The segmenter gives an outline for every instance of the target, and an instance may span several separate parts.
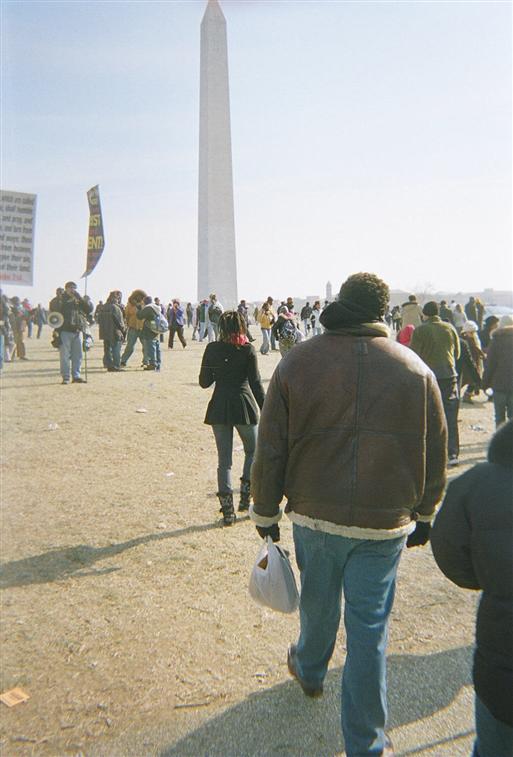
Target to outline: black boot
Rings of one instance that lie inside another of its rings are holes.
[[[220,506],[220,511],[223,515],[223,524],[226,526],[230,526],[236,521],[236,516],[234,511],[233,500],[233,494],[232,492],[224,494],[218,493],[217,495],[219,499],[221,507]]]
[[[240,482],[240,500],[238,510],[240,512],[248,510],[250,505],[250,481],[241,477]]]

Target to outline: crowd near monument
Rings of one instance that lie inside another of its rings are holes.
[[[95,381],[107,381],[118,407],[135,384],[143,397],[172,375],[160,413],[170,413],[179,391],[214,388],[203,421],[210,426],[217,456],[217,470],[201,445],[194,446],[189,464],[201,457],[220,505],[221,521],[204,507],[211,524],[171,526],[173,539],[218,528],[220,539],[245,526],[246,514],[270,549],[281,539],[282,515],[290,518],[300,581],[298,635],[282,661],[308,699],[323,698],[343,612],[345,651],[338,722],[347,757],[394,757],[387,704],[386,651],[399,562],[409,549],[426,546],[434,532],[434,553],[441,570],[459,587],[483,591],[478,620],[474,671],[476,736],[473,757],[513,757],[513,473],[513,311],[497,317],[474,295],[466,303],[409,296],[407,301],[392,308],[389,285],[373,273],[353,273],[335,294],[328,280],[324,302],[317,296],[298,305],[290,295],[251,303],[238,298],[226,19],[217,0],[208,0],[201,26],[200,81],[197,302],[182,303],[175,293],[151,293],[135,288],[125,303],[123,292],[114,288],[97,304],[87,294],[87,279],[100,260],[105,244],[98,185],[88,191],[90,218],[84,295],[75,281],[61,282],[48,306],[0,296],[0,370],[24,375],[16,362],[29,360],[33,325],[40,339],[44,326],[59,357],[61,386],[76,384],[83,388],[58,389],[63,406],[73,393],[79,404]],[[3,228],[1,261],[5,282],[31,285],[35,196],[4,192],[0,197]],[[496,429],[487,461],[473,467],[461,460],[458,418],[462,402],[472,406],[478,398],[488,416],[493,402]],[[148,446],[148,456],[139,458],[140,446],[134,455],[137,466],[124,468],[123,486],[127,499],[134,478],[154,467],[159,452]],[[194,357],[196,376],[173,385],[177,354]],[[197,504],[208,498],[178,455],[171,460],[181,471]],[[239,485],[232,481],[234,431],[239,435],[243,461]],[[88,380],[86,358],[96,339],[103,341],[103,357]],[[201,605],[206,596],[194,586],[181,597]],[[446,490],[447,480],[462,463],[469,469]],[[222,583],[215,600],[223,612],[227,585]],[[144,385],[136,370],[153,371],[151,384]],[[158,535],[126,542],[133,546],[163,538]],[[128,365],[140,342],[141,365]],[[120,433],[110,438],[114,449],[127,441]],[[163,447],[166,442],[150,433],[143,438]],[[187,433],[193,439],[199,425],[188,421]],[[150,482],[143,498],[151,502],[154,493]],[[220,559],[214,568],[221,575],[226,565]],[[230,583],[240,581],[236,571],[230,571]],[[273,367],[263,382],[260,369]],[[113,520],[125,517],[120,505]],[[98,444],[103,432],[93,429]],[[437,679],[428,682],[436,693]],[[120,379],[102,374],[126,374]]]

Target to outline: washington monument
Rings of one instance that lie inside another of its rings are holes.
[[[237,285],[232,166],[229,91],[226,21],[217,0],[209,0],[201,25],[200,95],[198,243],[198,299],[202,300],[214,292],[225,307],[234,307],[237,303]]]

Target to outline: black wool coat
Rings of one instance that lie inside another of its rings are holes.
[[[513,420],[499,428],[491,443],[487,463],[479,464],[451,482],[431,532],[431,545],[436,562],[445,575],[452,581],[463,588],[482,590],[476,625],[476,647],[473,672],[475,689],[478,696],[497,719],[513,727],[513,458],[512,454]]]
[[[255,425],[258,421],[258,408],[262,408],[265,396],[258,367],[257,357],[254,347],[249,344],[237,346],[220,341],[208,344],[204,352],[199,379],[200,386],[207,389],[215,382],[215,389],[206,412],[205,423],[209,425],[223,424],[232,425]]]

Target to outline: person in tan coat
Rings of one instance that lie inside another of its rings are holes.
[[[333,653],[340,619],[342,592],[345,599],[344,619],[347,641],[347,656],[343,674],[341,723],[348,757],[394,754],[386,732],[386,647],[388,620],[393,601],[397,568],[404,545],[417,546],[428,542],[430,525],[446,481],[446,425],[440,393],[434,374],[414,352],[391,340],[383,319],[389,300],[389,287],[374,274],[362,273],[351,276],[342,286],[338,299],[327,307],[320,318],[326,333],[296,346],[278,364],[270,383],[260,420],[256,454],[251,475],[254,504],[249,511],[261,536],[279,540],[280,502],[286,497],[285,512],[292,521],[296,556],[301,576],[299,641],[288,648],[288,667],[308,697],[321,696],[329,662]]]
[[[408,302],[403,303],[401,307],[401,319],[402,327],[409,325],[413,325],[415,328],[421,325],[423,320],[422,315],[422,308],[417,301],[416,296],[412,294],[413,295],[409,295]]]
[[[139,307],[147,295],[143,290],[136,289],[131,294],[125,307],[125,318],[127,327],[126,340],[126,345],[121,358],[121,366],[125,367],[134,350],[135,344],[139,338],[143,349],[143,366],[148,362],[144,353],[144,343],[142,333],[144,322],[137,317]]]

